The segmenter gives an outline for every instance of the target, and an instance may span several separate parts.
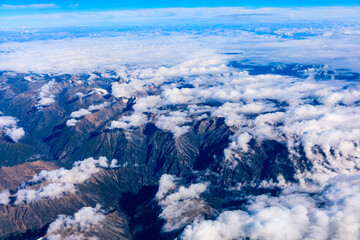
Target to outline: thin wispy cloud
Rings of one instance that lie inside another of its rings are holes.
[[[25,25],[28,27],[61,27],[84,26],[107,26],[121,23],[126,24],[162,23],[171,21],[174,23],[180,22],[197,21],[207,23],[215,22],[232,23],[255,23],[274,22],[314,20],[350,21],[359,20],[359,7],[329,7],[307,8],[260,8],[254,9],[239,7],[219,7],[217,8],[169,8],[147,9],[125,10],[101,11],[51,12],[53,13],[47,13],[26,15],[18,14],[11,16],[0,17],[0,28],[15,27],[22,27]],[[23,6],[21,5],[8,5],[11,6]],[[31,5],[22,5],[26,7]]]
[[[48,4],[34,4],[22,5],[18,5],[4,4],[0,5],[0,9],[11,10],[29,9],[41,9],[54,8],[58,8],[58,6],[52,3]]]

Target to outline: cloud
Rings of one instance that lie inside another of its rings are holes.
[[[78,110],[74,112],[71,113],[70,117],[73,118],[81,118],[83,116],[91,114],[91,112],[89,110],[85,109],[82,109]]]
[[[25,130],[24,132],[23,128],[11,128],[6,130],[6,134],[15,142],[19,142],[18,141],[25,136]]]
[[[98,231],[99,227],[102,225],[106,218],[102,210],[101,209],[101,205],[98,204],[94,207],[84,207],[82,208],[72,216],[59,215],[57,219],[49,225],[45,237],[50,240],[67,239],[67,240],[74,239],[86,239],[91,236],[94,232]]]
[[[75,126],[76,126],[77,122],[79,121],[75,119],[70,119],[66,121],[66,126],[70,127]]]
[[[359,217],[360,177],[359,175],[349,176],[341,175],[329,180],[323,188],[315,193],[307,193],[293,187],[287,188],[277,197],[272,197],[268,195],[251,196],[245,210],[226,211],[219,215],[217,219],[213,221],[199,221],[187,227],[180,238],[185,239],[239,239],[243,238],[260,239],[356,239],[359,233],[358,230],[360,221]]]
[[[74,193],[76,190],[76,185],[82,183],[90,178],[94,174],[98,172],[100,167],[105,168],[117,168],[117,160],[113,160],[109,163],[105,157],[100,157],[99,159],[89,158],[82,161],[78,161],[74,163],[72,168],[70,169],[61,168],[49,171],[43,170],[37,174],[34,175],[31,180],[22,183],[12,196],[15,197],[15,204],[27,203],[45,198],[51,198],[64,196],[67,192]]]
[[[162,211],[159,217],[160,217],[167,221],[163,228],[164,231],[172,231],[180,228],[185,226],[195,220],[201,219],[206,211],[206,205],[205,201],[200,199],[200,194],[204,193],[207,189],[207,184],[203,183],[192,184],[188,187],[182,186],[178,187],[175,181],[175,177],[171,175],[164,174],[160,179],[159,184],[159,189],[156,195],[156,197],[159,201]]]
[[[297,8],[255,8],[229,7],[207,8],[174,8],[152,9],[123,10],[121,11],[95,11],[79,12],[21,15],[0,18],[0,22],[7,21],[7,25],[0,25],[0,27],[4,26],[21,27],[25,24],[31,27],[56,27],[99,26],[112,26],[122,24],[144,24],[152,25],[165,22],[170,24],[187,23],[191,22],[196,23],[207,23],[211,22],[224,23],[231,23],[235,22],[242,23],[265,23],[284,22],[287,20],[292,22],[308,20],[317,21],[352,21],[358,17],[358,7],[353,6],[351,7],[339,7]]]
[[[142,114],[133,114],[129,116],[124,116],[120,118],[120,119],[116,121],[112,121],[110,127],[109,125],[109,129],[118,129],[118,128],[127,130],[133,127],[137,127],[140,126],[145,125],[148,119],[146,115]]]
[[[12,141],[17,142],[22,138],[25,136],[25,132],[23,128],[22,127],[18,128],[17,125],[18,119],[15,118],[10,116],[0,116],[0,131],[4,131],[5,133]]]
[[[190,127],[188,126],[180,126],[191,121],[190,117],[189,119],[186,112],[176,111],[172,111],[174,112],[171,112],[167,115],[163,115],[158,118],[155,125],[159,128],[163,130],[172,132],[174,136],[174,138],[177,138],[187,132]]]
[[[159,200],[163,199],[167,193],[168,193],[172,190],[175,190],[177,186],[175,182],[176,178],[172,175],[167,174],[163,174],[160,179],[159,182],[159,188],[157,193],[156,194],[156,198]]]
[[[240,159],[241,157],[239,154],[239,152],[245,153],[249,151],[249,146],[248,144],[252,138],[252,137],[249,133],[245,132],[246,133],[240,133],[239,135],[235,135],[230,138],[234,140],[230,143],[230,144],[224,151],[225,161],[229,161],[233,163],[235,167],[237,165],[237,161],[233,161],[234,157],[234,155],[238,158]]]
[[[42,109],[40,108],[46,107],[54,103],[55,103],[55,95],[58,91],[58,89],[56,87],[56,82],[53,80],[45,84],[40,88],[39,97],[39,99],[36,105],[38,109]]]
[[[78,110],[71,113],[70,115],[70,119],[68,121],[67,119],[66,125],[70,127],[72,126],[76,126],[77,123],[79,118],[80,118],[87,115],[92,114],[92,112],[97,111],[109,106],[111,104],[107,102],[103,102],[103,103],[96,105],[91,105],[86,109],[82,108]]]
[[[129,98],[136,95],[143,90],[143,85],[140,83],[137,84],[135,81],[133,81],[129,83],[120,83],[116,82],[112,83],[112,93],[115,97],[119,98],[120,97],[124,97]]]
[[[58,6],[52,3],[48,4],[36,4],[20,5],[16,5],[4,4],[0,5],[0,9],[7,10],[12,10],[29,9],[39,9],[54,8],[58,8]]]
[[[10,198],[9,200],[10,194],[9,190],[5,190],[1,192],[0,195],[0,204],[6,205],[10,203]]]

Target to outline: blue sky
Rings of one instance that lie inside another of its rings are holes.
[[[229,22],[240,21],[255,22],[280,21],[278,22],[297,21],[320,20],[332,18],[337,21],[347,19],[347,21],[352,20],[359,20],[360,16],[360,0],[297,0],[293,1],[279,0],[185,0],[158,0],[154,1],[144,0],[121,1],[111,0],[94,1],[80,0],[5,0],[0,2],[0,29],[21,28],[27,28],[83,26],[105,26],[121,24],[152,23],[159,24],[180,22],[192,23],[194,19],[200,20],[209,23],[215,19],[219,23],[219,16],[222,21]],[[225,9],[217,7],[235,7]],[[319,7],[331,7],[326,9],[318,8]],[[202,7],[206,9],[198,9]],[[177,9],[181,7],[184,9]]]
[[[360,6],[360,0],[295,0],[291,1],[287,0],[208,0],[157,0],[153,1],[145,0],[133,0],[129,1],[109,0],[94,1],[84,0],[41,0],[37,1],[31,0],[7,0],[1,1],[0,8],[0,15],[11,15],[54,12],[81,11],[85,11],[92,10],[96,11],[103,10],[114,10],[131,9],[156,8],[179,7],[227,7],[231,6],[246,7],[294,7],[329,6]]]

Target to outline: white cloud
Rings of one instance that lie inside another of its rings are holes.
[[[110,126],[109,129],[116,129],[118,128],[127,130],[132,127],[138,127],[144,125],[148,120],[147,116],[143,114],[139,113],[141,114],[133,114],[129,116],[124,116],[120,118],[120,119],[116,121],[112,121]]]
[[[15,142],[17,142],[22,138],[25,136],[25,132],[22,127],[20,128],[11,128],[6,130],[6,134]]]
[[[43,108],[41,107],[46,107],[54,103],[55,103],[55,95],[58,91],[58,89],[56,87],[56,82],[53,80],[45,84],[40,88],[39,97],[39,99],[36,105],[38,108],[39,109]]]
[[[74,119],[70,119],[66,121],[66,126],[73,127],[71,126],[76,126],[76,125],[78,121],[79,120]]]
[[[177,138],[187,132],[190,127],[188,126],[180,126],[184,124],[191,122],[191,120],[188,116],[186,112],[176,111],[172,111],[174,112],[171,112],[167,115],[161,115],[157,120],[155,125],[159,128],[163,130],[172,132],[173,133],[175,138]]]
[[[81,109],[79,110],[78,110],[74,112],[71,113],[70,117],[73,118],[81,118],[81,117],[92,113],[88,110],[86,109]]]
[[[6,205],[10,203],[10,198],[9,200],[10,194],[9,190],[5,190],[1,192],[0,195],[0,204]]]
[[[36,4],[20,5],[16,5],[4,4],[0,5],[0,9],[9,10],[29,9],[40,9],[53,8],[57,8],[58,6],[52,3],[48,4]]]
[[[163,199],[167,193],[168,194],[171,190],[175,190],[177,186],[175,182],[176,178],[172,175],[167,174],[163,174],[160,179],[159,182],[159,188],[157,193],[156,194],[156,198],[159,200]]]
[[[85,233],[92,233],[96,232],[106,219],[105,215],[101,209],[101,205],[98,204],[94,207],[84,207],[82,208],[72,216],[59,215],[57,219],[49,225],[45,238],[52,240],[65,239],[69,240],[72,239],[87,239]]]
[[[69,192],[76,192],[76,185],[89,179],[91,176],[99,171],[99,167],[108,168],[112,168],[117,167],[117,160],[112,160],[110,164],[105,157],[100,157],[99,159],[89,158],[82,161],[76,161],[71,169],[67,169],[61,168],[49,171],[43,170],[37,174],[34,175],[31,180],[22,183],[15,193],[13,195],[16,199],[15,204],[27,203],[41,199],[46,198],[60,197]],[[34,183],[36,187],[33,187]]]
[[[262,195],[255,197],[250,197],[249,203],[246,207],[246,211],[241,210],[233,211],[224,211],[215,221],[199,221],[187,227],[182,235],[181,239],[239,239],[247,237],[253,239],[357,239],[359,235],[360,220],[359,216],[360,180],[360,175],[351,176],[339,175],[339,176],[329,180],[323,188],[317,192],[309,194],[293,187],[285,188],[284,192],[277,197],[273,197],[266,195]]]
[[[178,187],[175,182],[175,178],[171,175],[164,174],[160,179],[159,184],[159,189],[155,197],[159,200],[159,204],[162,208],[162,213],[158,216],[162,218],[167,221],[163,228],[164,231],[172,231],[181,228],[194,221],[202,218],[205,212],[206,205],[205,201],[200,199],[200,195],[207,190],[207,184],[202,183],[192,184],[188,187],[182,186]]]
[[[235,161],[233,161],[234,155],[238,158],[241,158],[239,154],[240,153],[245,153],[249,151],[249,147],[248,144],[250,141],[252,137],[249,133],[245,132],[246,133],[240,133],[242,134],[232,136],[231,139],[233,140],[230,144],[224,151],[225,160],[231,162],[236,166],[237,162]]]
[[[92,112],[103,109],[104,108],[109,106],[111,104],[107,102],[105,102],[97,105],[91,105],[86,109],[81,108],[81,109],[78,110],[71,113],[70,115],[70,119],[68,121],[67,119],[66,125],[70,127],[72,126],[76,126],[77,123],[79,118],[80,118],[87,115],[92,114]]]
[[[25,132],[22,127],[18,128],[17,125],[18,119],[15,118],[10,116],[0,116],[0,131],[4,131],[7,136],[15,142],[19,142],[18,141],[25,136]]]
[[[120,83],[116,82],[112,83],[112,93],[115,97],[119,98],[120,97],[124,97],[129,98],[138,95],[143,89],[143,87],[141,83],[137,83],[136,81],[131,81],[133,82],[125,83]]]
[[[162,106],[163,102],[162,104],[163,101],[160,96],[149,96],[145,97],[136,99],[136,102],[133,108],[135,112],[135,113],[152,112],[157,110],[158,108],[158,107]]]

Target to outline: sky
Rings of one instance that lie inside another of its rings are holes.
[[[347,7],[346,14],[341,10],[342,17],[355,18],[359,18],[360,14],[360,0],[295,0],[291,1],[285,0],[179,0],[156,0],[152,1],[144,0],[123,1],[109,0],[91,0],[93,1],[81,0],[2,0],[0,3],[0,29],[31,27],[39,28],[43,27],[96,26],[102,26],[115,25],[119,23],[128,24],[152,22],[150,23],[161,24],[165,23],[169,20],[198,19],[212,19],[222,16],[237,15],[241,14],[247,18],[249,15],[260,14],[264,15],[257,20],[269,20],[269,15],[274,14],[274,10],[267,10],[253,11],[257,9],[284,9],[280,12],[276,10],[275,11],[278,16],[286,16],[286,18],[292,20],[293,14],[291,10],[296,9],[320,7]],[[310,18],[314,19],[324,15],[320,13],[310,16],[307,10],[295,16],[298,20],[302,15],[306,19]],[[337,17],[340,12],[336,10],[331,12],[327,11],[326,17]],[[220,9],[221,7],[233,7],[231,11]],[[209,8],[207,10],[197,11],[191,9]],[[170,11],[164,11],[164,9],[174,9]],[[188,12],[183,10],[188,8]]]
[[[154,1],[142,0],[123,1],[111,0],[96,1],[80,0],[41,0],[37,1],[31,0],[7,0],[1,1],[0,8],[0,15],[12,15],[25,14],[44,13],[57,12],[80,11],[118,10],[131,9],[158,8],[181,7],[191,8],[194,7],[253,7],[257,8],[262,7],[302,7],[325,6],[360,6],[360,0],[295,0],[291,1],[285,0],[254,0],[250,1],[244,0],[171,0],[158,0]]]

